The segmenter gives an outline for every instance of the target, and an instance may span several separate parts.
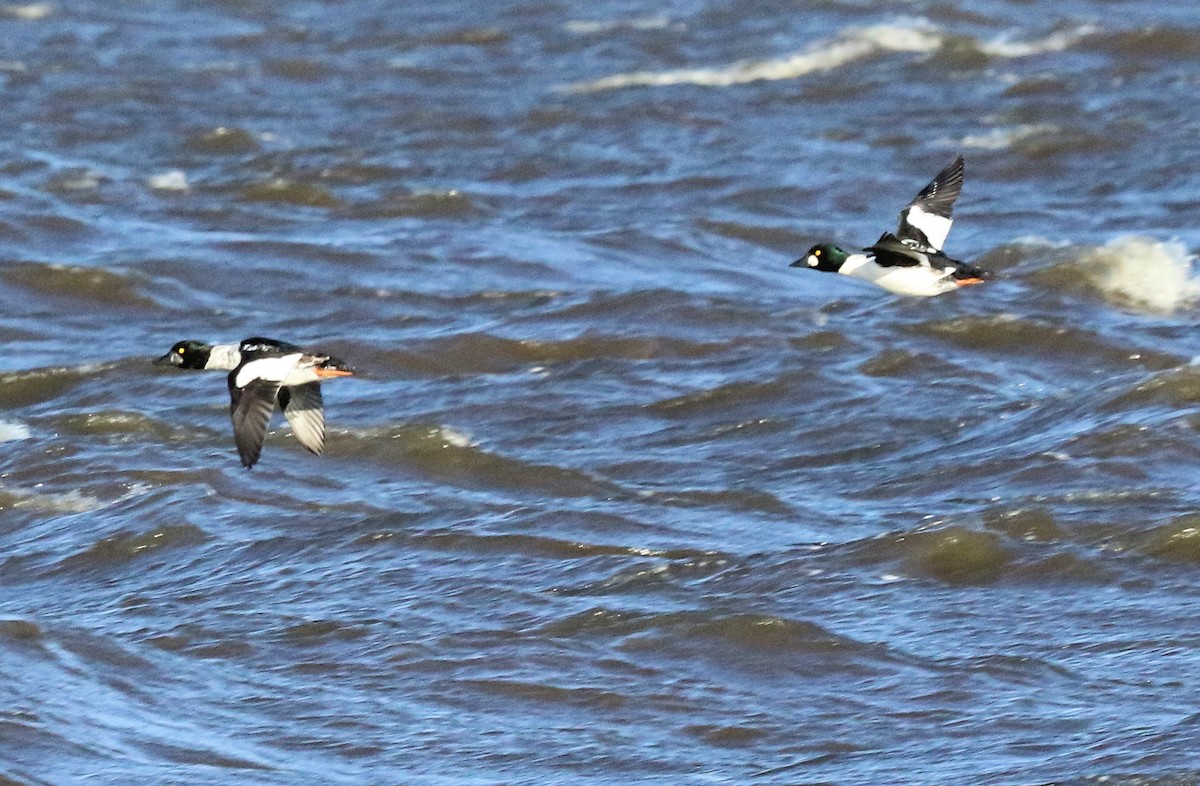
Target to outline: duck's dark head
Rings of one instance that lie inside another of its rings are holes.
[[[829,272],[837,272],[848,257],[848,253],[836,245],[828,244],[818,244],[809,249],[806,255],[792,263],[790,267],[800,267]]]
[[[167,354],[153,361],[155,365],[168,365],[186,369],[203,369],[207,365],[212,347],[199,341],[187,340],[175,343]]]

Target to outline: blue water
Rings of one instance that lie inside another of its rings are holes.
[[[1195,172],[1200,16],[1193,3],[1066,2],[564,3],[81,3],[0,5],[0,339],[0,784],[1091,783],[1200,784],[1195,758],[1200,544],[1200,393]],[[232,441],[224,379],[150,365],[178,339],[230,342],[258,334],[325,349],[353,364],[359,376],[325,385],[326,455],[307,454],[278,415],[257,467],[243,470]],[[899,209],[959,152],[968,172],[946,251],[994,271],[995,281],[934,299],[904,299],[849,279],[787,267],[816,241],[861,247],[893,227]]]

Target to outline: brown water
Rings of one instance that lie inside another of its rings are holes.
[[[106,3],[0,5],[0,240],[0,443],[0,782],[205,784],[886,783],[1196,783],[1200,527],[1196,231],[1200,11],[1187,2],[626,3]],[[238,466],[221,375],[175,373],[149,364],[179,338],[232,341],[256,334],[323,347],[354,364],[361,376],[326,385],[327,455],[308,455],[279,420],[253,473]],[[967,177],[947,251],[997,271],[995,282],[935,299],[905,300],[849,279],[787,268],[812,242],[869,243],[955,152],[966,154]]]

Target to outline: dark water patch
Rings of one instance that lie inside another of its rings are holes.
[[[105,305],[142,309],[159,307],[155,301],[140,292],[150,285],[141,275],[135,272],[48,263],[26,262],[6,265],[2,275],[6,281],[30,291],[36,295],[86,301]]]
[[[113,368],[114,364],[103,365],[102,364],[68,367],[51,367],[22,371],[0,373],[0,407],[9,408],[18,408],[54,399],[67,393],[78,385],[107,370]]]
[[[568,293],[553,289],[511,290],[485,290],[460,294],[448,294],[382,287],[340,286],[331,291],[336,296],[357,299],[370,299],[393,300],[416,310],[439,314],[449,311],[478,310],[494,311],[501,315],[511,316],[526,310],[541,310],[550,305],[571,297]]]
[[[263,62],[263,68],[266,74],[298,82],[318,82],[331,76],[334,72],[328,63],[307,58],[271,58]]]
[[[894,453],[906,446],[903,437],[881,428],[881,418],[877,415],[870,418],[861,418],[852,422],[808,427],[805,431],[803,441],[792,446],[787,457],[772,461],[768,466],[772,474],[789,475],[799,470],[810,469],[826,471],[832,468],[849,466],[853,469],[850,474],[838,471],[848,480],[863,472],[874,475],[871,462]]]
[[[771,492],[749,486],[743,486],[737,488],[715,489],[711,490],[697,489],[643,489],[639,494],[639,498],[644,501],[673,507],[706,509],[712,508],[749,513],[756,513],[774,516],[788,516],[795,513],[794,509]]]
[[[585,596],[590,595],[609,596],[622,593],[656,592],[667,586],[702,580],[722,573],[730,568],[731,560],[717,553],[709,553],[700,557],[667,561],[641,562],[632,566],[623,568],[599,580],[586,582],[580,585],[557,587],[554,591],[558,594],[569,596]]]
[[[777,380],[770,382],[731,382],[708,389],[660,400],[645,406],[647,410],[658,415],[684,419],[717,413],[728,414],[750,407],[762,407],[768,402],[776,400],[786,392],[788,387],[784,382]]]
[[[909,575],[933,579],[950,585],[984,585],[995,581],[1007,571],[1014,555],[1001,536],[994,532],[976,530],[954,525],[897,533],[860,542],[855,550],[857,559],[863,560],[867,564],[890,563]]]
[[[686,443],[729,440],[756,440],[774,434],[787,431],[794,426],[786,418],[760,417],[736,422],[719,424],[694,432],[689,432],[690,436],[686,438]],[[683,444],[685,443],[668,441],[663,444]]]
[[[594,294],[584,302],[571,303],[554,314],[558,319],[575,324],[620,326],[621,330],[628,330],[630,325],[643,325],[651,314],[662,332],[670,331],[673,336],[683,331],[690,340],[699,329],[716,338],[721,336],[744,338],[747,333],[762,330],[762,310],[748,307],[738,300],[717,296],[700,297],[686,291],[667,289],[640,289],[628,292],[602,292]]]
[[[1126,391],[1115,396],[1101,405],[1110,411],[1135,411],[1148,405],[1162,406],[1172,410],[1189,408],[1200,402],[1200,367],[1188,365],[1180,368],[1173,368],[1153,374]]]
[[[916,573],[952,584],[981,584],[993,581],[1003,573],[1013,557],[1001,538],[991,533],[955,527],[950,527],[939,531],[914,534],[907,538],[905,564]]]
[[[472,197],[455,188],[443,191],[393,191],[370,201],[358,201],[344,207],[339,213],[350,218],[372,220],[395,218],[464,218],[481,216],[488,212],[481,199]]]
[[[1041,557],[1026,557],[1012,567],[1007,578],[1015,583],[1054,584],[1089,584],[1101,586],[1110,586],[1123,577],[1107,559],[1088,551],[1060,551]]]
[[[1098,425],[1084,433],[1074,437],[1062,445],[1063,452],[1070,456],[1104,460],[1125,459],[1152,459],[1161,461],[1172,456],[1183,458],[1191,454],[1195,448],[1195,436],[1192,429],[1183,430],[1164,424],[1160,426],[1131,423],[1119,423],[1111,426]]]
[[[269,764],[232,756],[211,749],[171,744],[160,741],[141,742],[137,747],[144,753],[177,765],[197,765],[207,768],[214,768],[238,770],[269,771],[277,768]]]
[[[418,176],[412,168],[401,163],[381,161],[349,155],[339,150],[336,155],[327,161],[321,161],[319,166],[307,173],[324,183],[340,186],[388,185],[406,181]]]
[[[347,438],[336,434],[327,443],[327,449],[342,458],[354,458],[399,465],[411,471],[441,482],[469,488],[498,489],[546,494],[558,498],[598,497],[607,498],[627,495],[621,488],[580,470],[531,463],[489,452],[464,440],[461,436],[438,427],[412,425],[399,427],[365,437]]]
[[[812,238],[783,227],[754,225],[737,222],[700,219],[695,222],[699,228],[727,238],[743,241],[788,255],[793,258],[798,256],[813,243]]]
[[[735,182],[730,178],[704,175],[662,178],[648,178],[629,183],[619,188],[617,192],[622,198],[635,199],[673,193],[691,196],[700,193],[706,193],[714,196],[723,195],[726,189]]]
[[[817,330],[801,336],[789,339],[789,345],[796,349],[819,353],[848,352],[856,347],[855,342],[842,332],[835,330]]]
[[[717,725],[701,724],[684,727],[683,732],[696,737],[711,746],[737,749],[754,747],[761,741],[773,734],[771,730],[745,724],[727,725]]]
[[[221,126],[197,132],[187,139],[184,144],[184,149],[193,153],[212,155],[243,155],[259,151],[261,146],[257,137],[243,128]]]
[[[726,615],[697,611],[654,613],[618,610],[600,607],[574,614],[543,626],[539,632],[550,637],[569,637],[582,636],[621,640],[624,648],[633,651],[651,650],[658,643],[672,642],[671,649],[698,645],[704,642],[733,650],[769,653],[786,651],[795,653],[868,652],[876,648],[833,633],[814,623],[758,614],[738,614]]]
[[[268,239],[236,240],[217,243],[214,248],[239,256],[250,256],[292,263],[301,262],[327,263],[339,268],[360,268],[379,262],[379,256],[374,253],[326,243],[272,238]],[[171,273],[176,264],[168,259],[155,269],[162,274]]]
[[[191,524],[165,525],[141,532],[123,531],[103,538],[84,550],[66,558],[61,563],[61,569],[71,571],[107,571],[164,550],[197,545],[207,541],[211,538],[203,529]]]
[[[87,203],[96,203],[102,201],[104,196],[102,190],[103,186],[112,180],[105,173],[87,168],[71,168],[53,174],[44,182],[43,187],[47,192],[78,202]]]
[[[1037,318],[1005,315],[976,316],[972,315],[906,326],[905,331],[915,335],[931,335],[971,350],[1025,356],[1043,362],[1049,359],[1070,360],[1072,364],[1085,364],[1092,369],[1101,364],[1117,369],[1130,367],[1158,369],[1171,368],[1185,362],[1186,358],[1147,348],[1132,346],[1116,346],[1099,336],[1075,325],[1051,323]]]
[[[652,549],[614,544],[592,543],[525,534],[484,534],[452,531],[410,532],[392,529],[384,529],[363,534],[355,539],[355,545],[372,546],[387,544],[407,547],[414,546],[435,550],[492,555],[516,555],[541,559],[566,560],[584,560],[602,557],[629,557],[682,563],[701,564],[727,561],[727,557],[717,553],[690,549]]]
[[[602,359],[632,360],[690,359],[706,357],[725,351],[727,346],[719,342],[701,343],[669,337],[647,336],[616,336],[589,332],[564,340],[516,339],[485,333],[462,333],[412,344],[410,349],[377,353],[381,366],[399,369],[406,373],[430,375],[497,374],[526,370],[530,367]]]
[[[474,690],[510,702],[522,703],[536,706],[544,704],[568,706],[580,710],[610,711],[623,707],[629,703],[629,697],[617,692],[600,688],[572,686],[568,687],[494,678],[485,679],[455,680],[456,686]]]
[[[709,662],[757,674],[829,675],[848,672],[863,675],[873,672],[892,658],[885,647],[862,643],[852,638],[836,634],[815,623],[768,615],[744,613],[727,615],[703,612],[673,612],[649,615],[634,621],[621,639],[619,646],[622,651],[692,659],[699,655]]]
[[[943,38],[940,47],[922,64],[931,69],[943,71],[964,71],[984,69],[992,62],[993,58],[979,40],[969,35],[948,35]]]
[[[439,34],[429,39],[430,43],[441,45],[489,47],[509,43],[510,35],[502,29],[489,27],[466,27]]]
[[[582,612],[578,612],[546,624],[538,630],[539,634],[552,638],[581,636],[603,638],[614,638],[645,629],[648,624],[645,613],[597,607]]]
[[[1139,546],[1139,550],[1150,556],[1169,561],[1193,564],[1200,564],[1200,514],[1189,514],[1176,518],[1167,524],[1156,527],[1146,534]]]
[[[1080,676],[1069,669],[1040,657],[999,654],[991,654],[972,658],[964,662],[953,662],[953,666],[1008,683],[1045,687],[1048,681],[1066,680],[1072,682],[1079,680]]]
[[[230,633],[207,628],[195,623],[185,623],[174,628],[168,632],[149,635],[143,639],[143,643],[158,650],[206,660],[236,660],[250,657],[256,653],[256,649],[250,642]]]
[[[1039,74],[1024,75],[1004,90],[1003,95],[1007,97],[1027,99],[1035,99],[1040,97],[1059,98],[1071,94],[1072,83],[1067,79],[1054,74],[1037,73]]]
[[[1200,59],[1200,29],[1181,26],[1170,26],[1157,25],[1130,30],[1107,31],[1094,34],[1088,37],[1086,44],[1113,53],[1123,60],[1148,60],[1158,62]]]
[[[348,623],[338,620],[311,620],[291,625],[278,632],[276,638],[281,642],[298,645],[311,646],[328,642],[332,640],[347,641],[361,638],[369,634],[368,627],[360,624]]]
[[[52,421],[56,429],[65,434],[84,436],[104,436],[117,437],[126,442],[144,438],[148,438],[159,441],[166,441],[176,436],[176,430],[156,419],[136,411],[108,410],[71,414],[54,417]]]
[[[294,206],[329,208],[339,206],[343,202],[329,190],[322,186],[315,184],[282,177],[276,177],[271,179],[247,184],[235,188],[235,192],[239,199],[249,202],[258,202]]]
[[[38,641],[43,637],[41,627],[33,621],[17,618],[1,618],[0,623],[0,637],[7,641],[20,643]]]
[[[1020,135],[1012,141],[1010,148],[1014,154],[1029,160],[1046,160],[1055,161],[1078,154],[1115,154],[1134,145],[1135,130],[1124,125],[1108,124],[1100,129],[1089,127],[1065,127],[1034,130],[1027,134]]]
[[[882,350],[858,366],[860,372],[868,377],[942,380],[951,379],[963,375],[964,370],[932,354],[894,347],[889,347]]]
[[[541,537],[569,539],[572,543],[584,538],[588,543],[597,540],[617,543],[633,541],[662,532],[657,524],[608,509],[596,509],[545,508],[537,510],[522,511],[522,515],[513,518],[507,525],[512,528],[513,534],[518,530]]]
[[[984,512],[983,517],[984,525],[987,529],[998,532],[1004,536],[1013,540],[1052,543],[1063,539],[1065,534],[1055,519],[1051,509],[1040,506],[1009,508],[993,508]]]

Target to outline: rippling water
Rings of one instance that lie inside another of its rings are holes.
[[[0,241],[0,444],[1,783],[609,783],[1200,783],[1195,755],[1200,545],[1200,408],[1195,141],[1200,130],[1200,15],[1192,2],[930,2],[556,3],[76,2],[0,5]],[[231,440],[224,379],[150,366],[178,338],[233,341],[256,334],[327,348],[357,366],[361,376],[326,386],[327,455],[309,456],[278,417],[258,468],[242,470]],[[959,151],[968,165],[949,252],[997,271],[995,282],[927,301],[898,298],[855,281],[787,268],[814,241],[864,245],[892,226],[897,210]]]

